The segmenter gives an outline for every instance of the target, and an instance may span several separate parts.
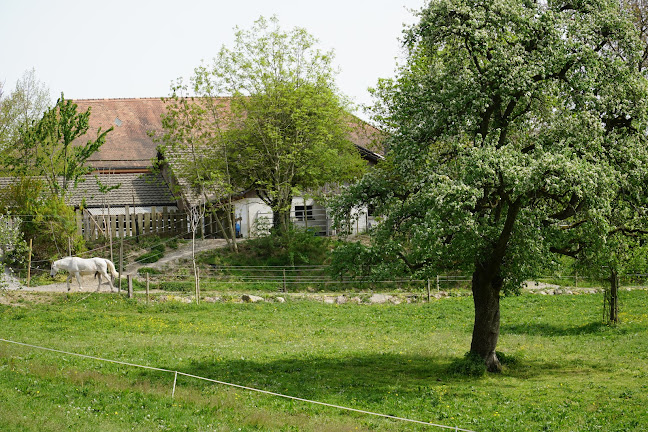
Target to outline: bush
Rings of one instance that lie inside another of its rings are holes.
[[[496,355],[501,365],[509,366],[513,366],[518,364],[518,358],[512,355],[506,354],[502,352],[498,351],[496,351]]]
[[[75,212],[61,197],[49,194],[42,180],[26,177],[18,179],[10,185],[0,190],[0,209],[3,213],[23,215],[28,215],[21,225],[22,237],[26,242],[33,238],[33,260],[49,260],[68,255],[68,248],[71,248],[71,254],[77,254],[85,250],[85,244],[83,238],[77,231]]]
[[[162,243],[157,243],[152,246],[150,251],[144,254],[137,257],[135,261],[139,263],[152,263],[156,262],[164,256],[165,247]]]
[[[161,274],[165,273],[162,270],[156,269],[149,267],[143,267],[138,269],[138,273],[143,274],[149,274],[154,275]]]
[[[484,375],[486,371],[486,366],[484,361],[479,354],[471,352],[467,352],[462,359],[458,359],[452,362],[449,368],[449,373],[469,377],[480,377]]]
[[[166,243],[166,247],[167,247],[174,250],[178,249],[179,245],[179,243],[178,238],[170,238]]]
[[[186,282],[182,281],[167,281],[165,282],[160,282],[159,287],[160,290],[167,291],[193,292],[195,288],[194,281],[188,281]]]
[[[239,253],[237,254],[226,250],[218,251],[216,255],[209,257],[205,261],[210,264],[229,266],[286,266],[309,265],[320,265],[328,260],[331,242],[328,238],[316,236],[313,231],[297,227],[292,227],[283,232],[275,231],[270,234],[261,237],[249,239],[239,244]]]
[[[486,366],[484,360],[478,354],[471,352],[467,352],[462,359],[458,359],[452,362],[449,369],[449,373],[462,376],[471,377],[480,377],[484,375],[486,371]],[[518,364],[518,360],[515,356],[496,351],[496,355],[501,365],[506,366],[512,366]]]

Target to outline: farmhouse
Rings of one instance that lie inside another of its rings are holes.
[[[83,203],[86,210],[85,219],[105,214],[108,204],[112,215],[127,213],[133,217],[143,220],[153,211],[164,208],[168,211],[176,211],[183,214],[196,203],[186,187],[173,188],[180,183],[173,177],[173,170],[165,169],[161,173],[153,171],[153,163],[164,162],[165,155],[160,154],[153,136],[162,132],[161,116],[165,111],[165,102],[156,98],[132,99],[107,99],[75,100],[81,112],[91,108],[90,132],[114,126],[101,149],[87,161],[95,171],[79,188],[70,203],[77,206]],[[242,237],[255,235],[254,227],[261,226],[263,222],[272,219],[272,210],[252,191],[241,191],[235,202],[235,215]],[[322,235],[332,235],[331,222],[326,208],[311,198],[295,197],[291,209],[291,217],[296,224],[313,228]],[[354,127],[350,138],[364,159],[372,165],[382,159],[381,136],[378,130],[359,120]],[[363,231],[372,221],[368,212],[364,210],[353,227],[353,231]],[[97,179],[104,185],[121,185],[117,188],[103,193],[99,191]],[[202,229],[212,233],[216,230],[207,220]],[[98,225],[85,221],[84,226]],[[133,232],[127,228],[126,233]]]

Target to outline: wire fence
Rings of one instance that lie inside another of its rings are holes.
[[[395,278],[349,277],[332,276],[327,266],[317,265],[289,266],[256,266],[210,265],[202,264],[200,268],[200,280],[204,289],[223,289],[227,286],[266,291],[271,290],[280,292],[317,291],[348,292],[384,291],[409,292],[430,296],[434,291],[469,290],[472,280],[469,274],[452,274],[438,275],[429,279]],[[119,263],[123,263],[122,274],[134,265],[144,267],[134,276],[140,284],[144,284],[147,270],[149,283],[154,285],[153,289],[158,288],[170,291],[187,291],[189,286],[193,286],[193,269],[189,267],[178,267],[160,274],[146,267],[149,259],[154,258],[157,252],[151,251],[146,258],[139,258],[147,247],[131,249],[115,260],[116,268],[120,270]],[[537,282],[562,287],[584,288],[595,286],[600,287],[605,286],[605,281],[599,278],[581,276],[577,275],[542,275],[532,279]],[[23,278],[28,274],[32,276],[45,275],[50,272],[50,261],[46,260],[30,261],[29,267],[13,269]],[[77,255],[83,257],[102,256],[107,257],[112,256],[119,248],[119,242],[112,244],[102,244]],[[620,276],[620,285],[648,286],[648,274],[638,273],[628,273]],[[156,238],[155,242],[165,247],[184,238],[186,233],[178,233],[161,238]],[[150,234],[142,233],[130,238],[131,243],[151,238]],[[163,257],[166,251],[159,251],[159,258]],[[208,235],[204,238],[216,238]]]
[[[379,279],[365,277],[353,278],[342,278],[331,275],[329,267],[321,265],[286,266],[232,266],[213,265],[200,268],[200,280],[201,290],[220,290],[224,291],[243,288],[261,291],[288,292],[298,293],[303,292],[327,292],[346,293],[379,292],[408,293],[430,297],[435,291],[446,290],[465,290],[469,288],[470,278],[460,277],[452,275],[440,275],[431,280],[405,278]],[[173,273],[149,273],[147,268],[141,268],[137,278],[141,284],[144,278],[153,286],[162,290],[177,291],[187,291],[194,288],[193,269],[189,267],[174,268]]]
[[[201,291],[230,291],[240,289],[268,292],[325,292],[348,293],[377,292],[408,293],[430,297],[439,292],[459,293],[471,291],[472,278],[467,275],[438,275],[429,279],[356,277],[348,278],[331,275],[329,267],[323,265],[283,266],[241,266],[207,265],[203,264],[199,268]],[[135,259],[142,251],[124,255],[124,261],[132,264],[144,264],[135,272],[123,272],[132,275],[138,285],[135,289],[143,289],[144,284],[150,284],[151,289],[176,292],[191,291],[195,285],[194,272],[192,266],[175,266],[170,270],[159,271]],[[570,288],[606,287],[606,281],[592,277],[547,275],[532,279],[538,285],[537,289],[554,288]],[[632,273],[621,276],[621,286],[648,287],[648,274],[638,273]],[[49,274],[51,264],[47,261],[33,262],[30,270],[31,276]],[[27,269],[20,269],[21,274],[25,274]],[[529,284],[528,288],[534,288],[533,284]]]
[[[174,399],[177,385],[177,379],[179,375],[225,386],[268,395],[301,402],[308,404],[318,405],[345,411],[394,420],[450,430],[466,432],[475,432],[470,430],[457,427],[444,425],[375,412],[318,401],[283,394],[266,390],[235,384],[169,369],[143,365],[82,354],[20,342],[0,338],[0,341],[5,343],[62,354],[84,358],[102,362],[107,362],[126,366],[158,371],[174,374],[173,384],[171,394]]]

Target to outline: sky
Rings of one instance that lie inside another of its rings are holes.
[[[160,97],[169,95],[171,82],[181,77],[189,78],[202,60],[210,62],[222,45],[232,46],[235,26],[249,29],[257,18],[277,16],[284,31],[301,26],[319,40],[321,49],[335,51],[335,64],[340,70],[336,83],[342,92],[357,104],[371,104],[371,98],[367,89],[375,85],[378,79],[393,76],[398,60],[403,54],[400,43],[403,27],[416,22],[415,11],[423,7],[425,0],[334,0],[322,1],[300,0],[158,0],[154,1],[140,0],[0,0],[0,79],[7,94],[14,89],[17,80],[28,70],[35,69],[36,77],[47,86],[54,101],[63,91],[67,99]]]

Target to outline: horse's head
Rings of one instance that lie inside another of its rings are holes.
[[[58,267],[56,261],[52,263],[51,267],[50,276],[52,277],[56,275],[58,271]]]

